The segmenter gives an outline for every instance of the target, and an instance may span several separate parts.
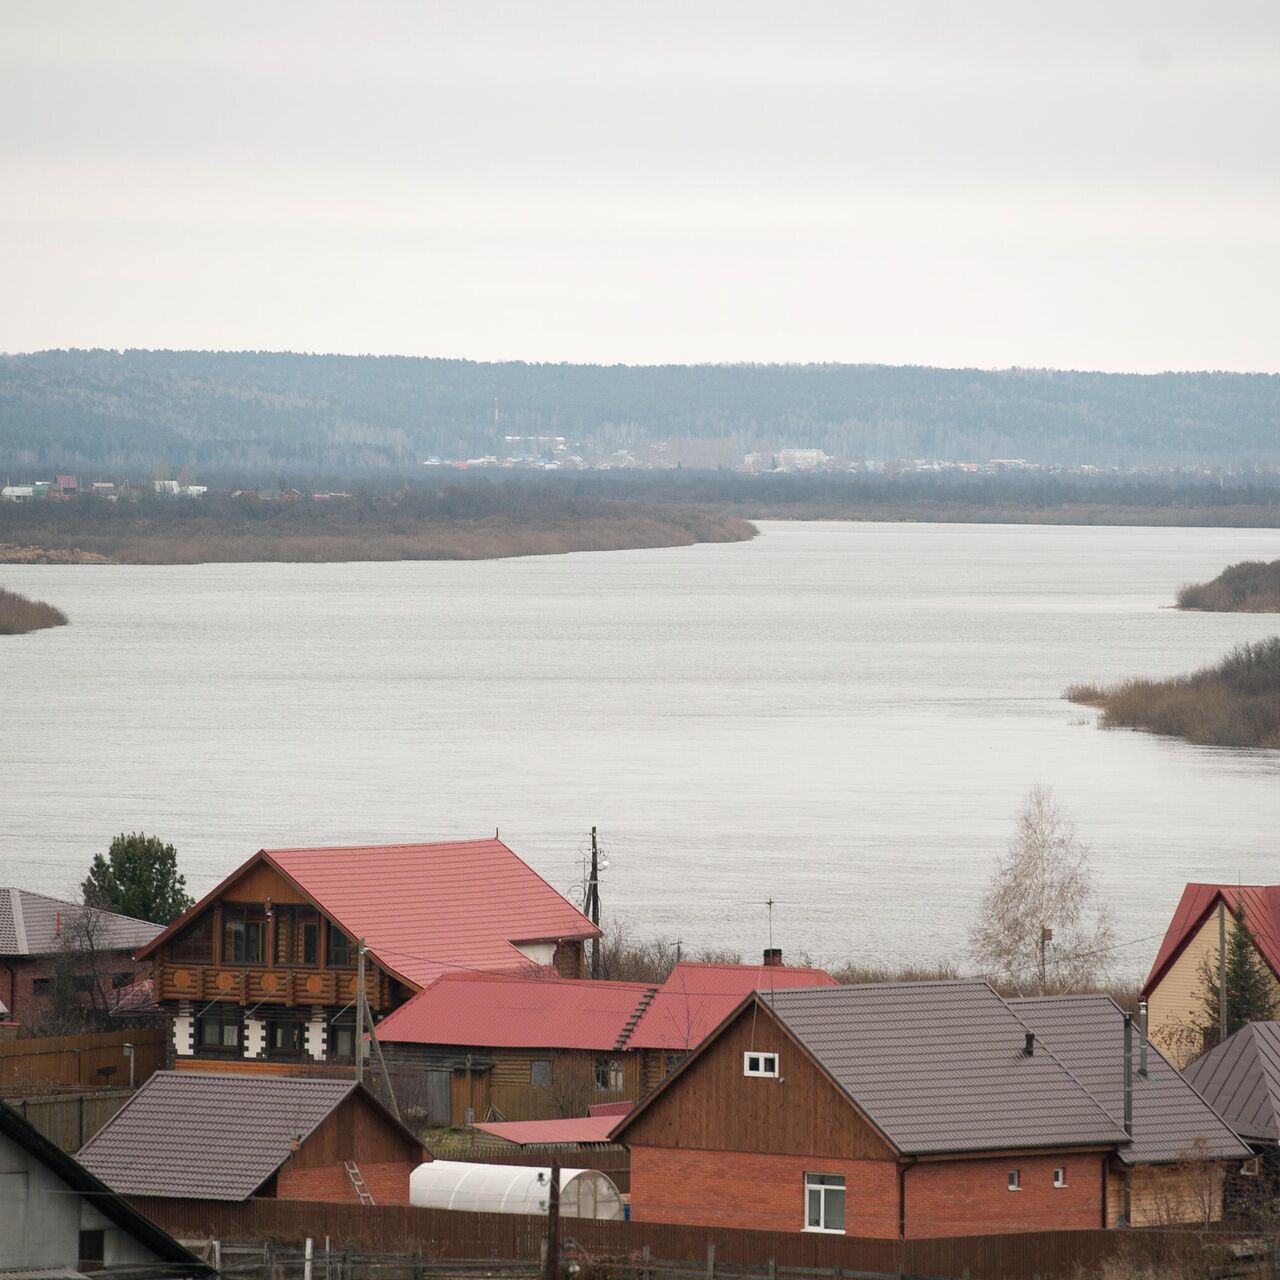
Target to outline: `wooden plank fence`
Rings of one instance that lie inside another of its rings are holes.
[[[0,1043],[0,1096],[45,1090],[127,1086],[130,1079],[130,1061],[123,1051],[126,1044],[134,1045],[134,1085],[139,1086],[165,1063],[167,1031],[163,1028],[141,1027],[127,1030],[71,1036],[24,1039]]]
[[[134,1093],[127,1088],[38,1095],[33,1097],[7,1098],[6,1102],[28,1120],[34,1128],[66,1152],[75,1153],[84,1145],[120,1110]]]
[[[715,1280],[718,1274],[740,1278],[744,1267],[770,1280],[798,1280],[801,1274],[851,1280],[858,1276],[922,1277],[932,1280],[1074,1280],[1082,1274],[1096,1273],[1105,1260],[1118,1259],[1168,1275],[1271,1275],[1280,1255],[1276,1240],[1254,1234],[1207,1233],[1190,1230],[1084,1230],[900,1241],[814,1234],[717,1229],[671,1224],[564,1218],[560,1224],[567,1254],[586,1275],[610,1276],[611,1280],[640,1280],[647,1261],[653,1280]],[[520,1268],[542,1257],[546,1218],[389,1206],[322,1204],[264,1199],[233,1204],[132,1197],[135,1207],[185,1241],[242,1241],[297,1246],[308,1238],[344,1252],[421,1257],[429,1275],[448,1272],[448,1267]],[[313,1273],[310,1280],[396,1280],[361,1272]],[[263,1280],[299,1280],[300,1273],[264,1275]]]

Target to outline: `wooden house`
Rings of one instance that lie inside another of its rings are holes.
[[[1259,954],[1275,981],[1275,994],[1280,1008],[1280,886],[1248,886],[1193,883],[1186,885],[1141,994],[1148,1004],[1150,1037],[1178,1066],[1183,1066],[1216,1041],[1204,1035],[1203,969],[1207,961],[1216,973],[1220,946],[1228,946],[1235,929],[1234,913],[1239,903]]]
[[[378,1030],[402,1109],[431,1124],[459,1124],[492,1120],[527,1121],[586,1115],[591,1107],[614,1102],[639,1102],[752,990],[833,985],[833,979],[822,970],[783,966],[780,953],[760,965],[681,963],[662,984],[552,979],[535,975],[449,974],[440,978],[381,1023]]]
[[[155,999],[172,1019],[174,1065],[191,1070],[314,1074],[354,1062],[356,1026],[355,1005],[359,943],[365,945],[365,992],[375,1022],[450,970],[545,972],[577,977],[584,971],[583,943],[600,931],[498,839],[431,844],[261,850],[138,952],[155,965]]]
[[[78,1154],[85,1166],[112,1189],[128,1196],[174,1200],[239,1202],[254,1197],[345,1203],[409,1204],[409,1174],[430,1157],[419,1139],[386,1110],[371,1092],[351,1079],[245,1076],[220,1073],[161,1072],[154,1075]]]
[[[632,1216],[637,1220],[893,1238],[1102,1227],[1114,1221],[1112,1161],[1135,1141],[1114,1109],[1111,1047],[1093,1066],[1108,1082],[1102,1099],[1033,1030],[1037,1021],[1070,1040],[1069,1018],[1029,1007],[1027,1020],[983,982],[930,982],[755,992],[637,1108],[623,1119],[613,1136],[631,1149]],[[1179,1107],[1179,1138],[1189,1129],[1208,1132],[1217,1159],[1240,1158],[1240,1140],[1170,1071],[1150,1080],[1152,1126],[1171,1104]]]

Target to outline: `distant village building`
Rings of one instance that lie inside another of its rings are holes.
[[[804,472],[820,470],[826,465],[828,459],[824,451],[820,449],[787,448],[779,450],[776,455],[776,466],[778,470]]]

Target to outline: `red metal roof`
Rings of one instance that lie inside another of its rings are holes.
[[[804,988],[836,986],[835,980],[825,970],[784,966],[741,965],[686,962],[677,965],[650,1004],[636,1029],[628,1039],[626,1047],[677,1051],[693,1049],[730,1014],[749,992],[756,990]]]
[[[608,1051],[616,1046],[651,987],[644,984],[466,973],[445,974],[377,1025],[380,1041],[463,1046],[578,1049]]]
[[[363,936],[370,951],[383,966],[421,988],[449,970],[512,971],[533,966],[514,944],[591,938],[600,932],[585,916],[498,839],[434,843],[261,850],[249,863],[261,858],[278,869],[355,939]],[[248,867],[248,862],[137,953],[145,957],[225,889]]]
[[[1280,979],[1280,886],[1269,886],[1189,883],[1185,887],[1154,964],[1142,990],[1142,995],[1147,997],[1222,898],[1229,911],[1234,911],[1237,901],[1243,904],[1245,919],[1256,940],[1259,952],[1274,974]]]
[[[473,1125],[476,1129],[518,1145],[536,1145],[603,1143],[610,1141],[610,1132],[621,1123],[622,1116],[618,1114],[532,1121],[484,1123]]]

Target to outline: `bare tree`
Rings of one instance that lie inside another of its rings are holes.
[[[1096,893],[1090,851],[1078,838],[1073,824],[1060,812],[1050,788],[1035,786],[1028,795],[1006,854],[1000,858],[982,898],[979,915],[970,932],[970,952],[980,970],[1019,989],[1076,989],[1098,983],[1106,974],[1114,939],[1111,915]]]
[[[60,914],[57,952],[54,958],[49,986],[38,1020],[39,1031],[45,1035],[74,1034],[107,1029],[109,1016],[118,999],[113,973],[119,968],[118,953],[103,945],[109,922],[103,912],[94,907],[80,907],[66,910]]]

